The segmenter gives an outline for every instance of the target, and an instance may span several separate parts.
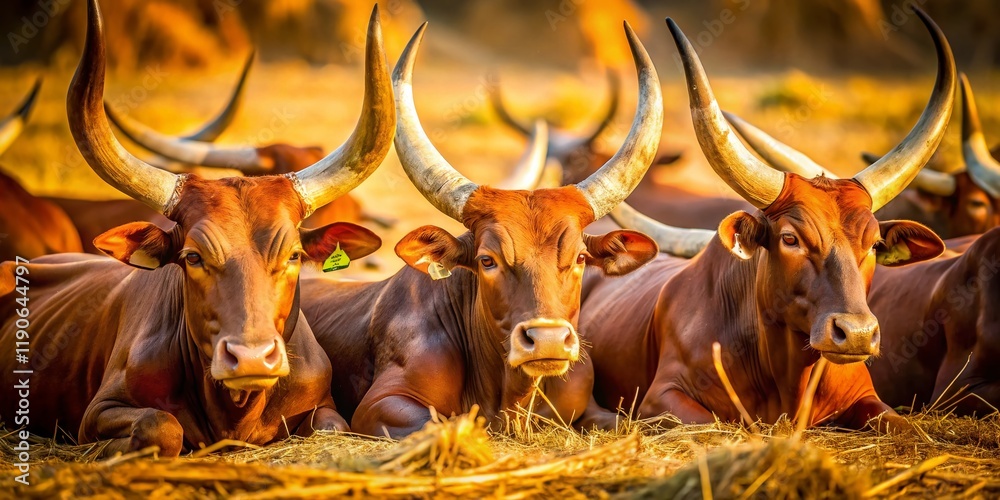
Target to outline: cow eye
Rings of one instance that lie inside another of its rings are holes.
[[[191,252],[186,254],[184,258],[186,263],[191,266],[200,266],[202,263],[202,258],[199,253]]]
[[[296,251],[291,254],[289,258],[289,262],[296,262],[300,260],[301,258],[301,252]]]
[[[494,259],[488,256],[484,256],[479,258],[480,263],[483,268],[488,270],[496,268],[496,263]]]
[[[976,209],[981,209],[986,207],[987,206],[986,202],[982,200],[974,199],[975,200],[970,200],[969,204],[971,208]]]
[[[785,233],[781,235],[782,242],[789,247],[794,247],[798,246],[798,238],[794,235],[789,233]]]
[[[576,260],[577,265],[581,265],[585,263],[586,261],[586,254],[580,253],[582,254],[579,254]]]

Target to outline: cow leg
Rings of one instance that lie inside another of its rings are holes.
[[[900,416],[891,408],[875,396],[867,396],[860,399],[847,409],[835,422],[839,425],[852,429],[862,429],[869,426],[880,432],[913,432],[913,428],[910,423]]]
[[[617,429],[619,421],[624,417],[618,413],[610,411],[600,406],[592,395],[586,409],[579,419],[574,423],[574,427],[580,430],[603,430],[614,431]]]
[[[80,433],[80,443],[111,439],[107,447],[102,451],[102,455],[111,455],[118,452],[126,453],[143,449],[152,446],[158,446],[160,455],[166,457],[178,457],[183,447],[183,429],[176,417],[165,411],[149,408],[122,407],[118,406],[87,412]]]
[[[295,434],[299,436],[309,436],[315,431],[330,431],[349,432],[351,430],[346,421],[337,411],[332,408],[326,407],[319,407],[312,412],[297,428]]]
[[[644,419],[652,419],[667,414],[675,416],[683,423],[711,423],[716,421],[715,416],[706,408],[679,389],[671,387],[664,390],[658,390],[655,382],[640,404],[638,416]]]
[[[427,406],[420,402],[407,396],[395,395],[385,397],[369,402],[367,394],[352,418],[351,427],[355,432],[375,436],[388,436],[395,439],[399,439],[421,429],[431,418],[430,412]]]

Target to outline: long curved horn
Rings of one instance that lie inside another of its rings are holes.
[[[39,94],[43,79],[39,77],[34,84],[31,90],[14,112],[8,117],[0,122],[0,156],[4,153],[23,131],[29,115],[33,108]]]
[[[630,131],[623,144],[611,159],[586,179],[575,185],[580,189],[592,208],[596,220],[603,217],[626,198],[636,187],[652,163],[659,145],[662,132],[663,110],[661,91],[656,71],[643,45],[627,22],[624,22],[624,28],[637,70],[639,87],[637,108]]]
[[[248,78],[254,63],[256,50],[252,50],[245,61],[238,81],[227,103],[218,115],[198,130],[181,138],[187,140],[209,142],[214,142],[233,122],[242,104]]]
[[[260,171],[273,167],[271,158],[261,158],[254,147],[219,147],[209,143],[220,135],[234,119],[239,107],[244,90],[247,77],[253,61],[253,52],[244,65],[239,82],[222,112],[200,130],[188,136],[176,137],[163,134],[124,114],[120,114],[105,100],[105,108],[110,121],[132,141],[150,151],[168,159],[187,164],[210,167]]]
[[[367,31],[365,65],[365,88],[361,115],[351,136],[338,148],[316,163],[296,173],[289,174],[305,204],[307,214],[318,208],[331,202],[349,192],[371,175],[384,160],[392,143],[396,120],[393,93],[383,46],[383,40],[378,5],[376,4],[372,11]]]
[[[780,171],[794,173],[806,178],[812,178],[822,176],[835,179],[839,178],[804,154],[779,141],[755,126],[747,122],[734,114],[723,111],[724,115],[729,123],[739,134],[749,146],[769,164]]]
[[[963,109],[962,134],[962,146],[963,156],[968,173],[978,186],[995,198],[1000,198],[1000,163],[991,154],[984,137],[973,93],[966,74],[962,73],[961,78]]]
[[[876,211],[887,203],[909,185],[932,156],[944,135],[952,113],[957,76],[954,58],[950,46],[942,31],[922,9],[914,6],[913,10],[929,30],[935,45],[938,61],[938,69],[936,81],[928,103],[915,125],[901,143],[880,159],[853,177],[868,191],[872,199],[872,210]]]
[[[441,155],[432,144],[421,126],[414,104],[412,84],[412,73],[416,55],[427,26],[426,22],[421,25],[405,47],[392,73],[392,82],[396,97],[396,110],[398,117],[395,144],[396,151],[404,171],[421,194],[440,211],[458,221],[463,222],[462,213],[469,196],[479,187],[452,167]]]
[[[186,164],[220,168],[231,168],[243,170],[263,170],[273,167],[267,159],[261,158],[254,147],[219,147],[207,142],[195,141],[169,136],[156,131],[137,121],[119,113],[111,107],[109,103],[105,103],[105,109],[109,118],[131,141],[163,157]]]
[[[914,188],[924,192],[944,197],[951,196],[957,188],[957,184],[955,178],[950,174],[931,169],[928,165],[919,171],[917,175],[908,187]],[[879,160],[882,157],[869,152],[862,152],[861,157],[864,162],[869,165]]]
[[[585,136],[569,138],[565,139],[566,144],[560,145],[562,149],[569,150],[588,145],[592,143],[598,137],[613,123],[620,104],[621,84],[620,77],[615,70],[607,68],[608,98],[607,105],[600,121],[593,131]],[[489,83],[487,87],[491,106],[501,122],[526,137],[530,135],[531,131],[512,116],[506,106],[501,94],[499,77],[493,72],[487,78]]]
[[[67,108],[70,130],[81,153],[93,170],[106,182],[127,195],[169,217],[179,197],[179,191],[185,177],[176,175],[154,167],[134,157],[123,148],[112,133],[102,105],[106,70],[105,44],[102,15],[97,0],[89,0],[86,39],[82,57],[69,87],[67,98]]]
[[[732,131],[714,96],[701,61],[690,42],[675,22],[668,17],[666,21],[680,54],[687,81],[692,119],[700,146],[713,169],[722,179],[742,197],[757,208],[766,208],[777,198],[783,189],[785,174],[772,169],[750,152]]]
[[[496,188],[511,190],[532,190],[539,184],[546,167],[548,136],[548,128],[545,120],[537,120],[534,125],[534,129],[526,150],[514,168],[512,174],[497,184]]]
[[[649,236],[658,244],[660,252],[680,257],[689,258],[700,252],[715,236],[716,232],[704,229],[683,229],[667,225],[653,219],[639,212],[623,201],[608,215],[621,227],[639,231]]]

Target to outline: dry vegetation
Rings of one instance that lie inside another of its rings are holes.
[[[772,425],[756,425],[755,432],[734,424],[688,425],[665,430],[634,422],[624,423],[621,431],[583,434],[544,422],[528,431],[486,433],[481,420],[470,414],[431,424],[403,441],[325,433],[308,438],[294,438],[259,449],[228,441],[176,460],[158,459],[152,449],[100,461],[94,459],[102,445],[68,446],[37,440],[31,487],[8,492],[18,498],[224,498],[307,498],[353,495],[388,497],[439,497],[570,498],[620,496],[651,498],[778,498],[949,497],[994,498],[1000,494],[1000,480],[994,471],[1000,463],[1000,421],[995,416],[982,420],[919,413],[909,419],[926,437],[815,429],[797,433],[788,420]],[[12,471],[10,442],[0,439],[0,471]]]

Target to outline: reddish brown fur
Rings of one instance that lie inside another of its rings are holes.
[[[984,233],[1000,224],[1000,200],[993,198],[973,181],[965,171],[953,175],[956,182],[956,190],[951,196],[942,196],[928,193],[914,189],[908,189],[902,194],[876,213],[879,220],[902,219],[914,220],[928,226],[943,238],[955,238],[968,235]]]
[[[13,260],[17,257],[32,259],[49,253],[68,252],[80,252],[82,248],[80,238],[66,213],[59,207],[52,203],[34,196],[29,193],[14,179],[0,172],[0,192],[3,198],[3,206],[0,212],[0,261]]]
[[[132,269],[111,260],[80,256],[52,256],[31,264],[32,348],[40,365],[32,386],[34,401],[60,402],[36,414],[27,429],[43,435],[52,432],[56,421],[71,433],[78,428],[80,443],[112,438],[107,452],[134,450],[157,444],[162,455],[175,456],[183,449],[228,438],[263,444],[285,436],[286,430],[306,434],[313,429],[347,429],[346,422],[337,414],[329,393],[330,365],[298,310],[297,289],[300,260],[322,260],[335,241],[354,259],[378,248],[378,238],[365,229],[345,223],[315,230],[298,230],[304,209],[290,181],[284,177],[230,178],[212,181],[191,177],[184,184],[178,207],[170,217],[178,223],[167,232],[150,223],[130,223],[99,236],[96,245],[111,256],[139,267],[163,266],[153,271]],[[5,321],[0,337],[12,345],[15,332],[13,266],[8,264],[0,272],[0,293]],[[246,351],[273,345],[277,348],[264,356],[276,364],[267,371],[241,371],[244,363],[262,363],[254,358],[241,358]],[[4,401],[13,401],[12,356],[2,361]],[[0,418],[12,423],[11,406],[0,407]],[[82,388],[65,380],[89,381]],[[193,253],[201,255],[197,264],[187,257]]]
[[[590,274],[585,281],[581,332],[592,345],[591,352],[597,383],[593,391],[597,403],[605,408],[628,407],[637,394],[636,413],[645,418],[668,412],[687,422],[712,422],[716,416],[729,421],[740,420],[712,365],[712,341],[721,343],[725,367],[751,417],[774,423],[781,414],[794,415],[813,367],[822,353],[835,362],[860,361],[876,351],[878,334],[866,326],[875,321],[864,300],[876,262],[876,252],[869,250],[884,236],[888,248],[879,247],[879,257],[903,243],[911,249],[913,262],[941,253],[941,242],[927,229],[909,222],[878,223],[870,211],[871,199],[855,180],[805,179],[790,173],[780,197],[768,208],[755,214],[737,213],[724,220],[717,236],[702,253],[690,261],[661,255],[648,271],[620,279],[605,279]],[[857,429],[878,414],[892,415],[890,408],[878,400],[863,363],[829,364],[816,395],[810,424],[831,421]],[[592,405],[581,425],[613,426],[615,416]],[[748,261],[735,257],[737,234]],[[838,344],[838,329],[847,335]],[[796,240],[793,246],[784,241],[791,235]]]
[[[525,334],[517,326],[544,317],[576,326],[584,263],[601,266],[607,272],[624,275],[656,255],[655,245],[643,235],[623,230],[600,237],[585,236],[582,229],[593,220],[593,212],[576,187],[527,191],[502,191],[480,186],[464,207],[464,220],[470,231],[456,238],[431,225],[414,231],[397,245],[397,253],[410,265],[386,281],[375,283],[344,283],[315,279],[303,280],[303,309],[326,352],[342,360],[334,369],[333,393],[356,432],[401,436],[418,429],[430,418],[429,405],[443,415],[466,412],[476,403],[495,426],[502,422],[502,412],[530,401],[532,378],[524,370],[556,370],[563,361],[535,360],[515,368],[508,363],[513,343]],[[589,398],[590,370],[580,370],[578,363],[572,365],[567,380],[572,387],[551,398],[562,419],[570,422],[582,414]],[[454,268],[452,277],[432,282],[425,274],[428,265],[424,257]],[[492,258],[497,269],[488,269],[484,257]],[[542,387],[550,387],[552,377],[544,377]],[[539,400],[535,411],[547,412]]]
[[[1000,229],[994,228],[971,243],[962,255],[951,254],[915,265],[896,269],[879,269],[875,274],[869,300],[872,310],[879,318],[883,334],[883,354],[869,368],[876,388],[886,403],[895,406],[912,406],[918,410],[939,400],[944,403],[960,392],[961,394],[943,407],[950,407],[952,402],[958,402],[954,409],[960,415],[988,415],[1000,406],[1000,323]],[[949,248],[960,242],[948,241]],[[942,397],[949,384],[952,388]]]

